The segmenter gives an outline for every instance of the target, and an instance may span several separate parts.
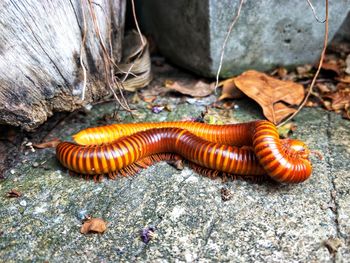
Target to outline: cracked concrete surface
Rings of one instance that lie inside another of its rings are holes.
[[[38,150],[34,153],[22,153],[18,161],[5,175],[6,179],[0,182],[0,261],[13,262],[23,261],[76,262],[131,262],[166,262],[170,261],[191,262],[347,262],[350,257],[350,123],[339,116],[321,109],[305,108],[295,119],[298,128],[292,136],[305,141],[312,149],[323,152],[324,160],[312,157],[314,171],[312,177],[306,182],[296,185],[285,185],[269,182],[258,184],[241,181],[229,181],[213,180],[200,176],[187,167],[180,171],[163,162],[153,166],[133,177],[105,180],[99,184],[68,176],[67,172],[57,163],[52,149]],[[138,118],[133,121],[179,119],[186,117],[196,117],[216,98],[212,96],[202,100],[193,99],[185,101],[175,97],[166,98],[167,103],[175,106],[173,111],[153,115],[140,101]],[[68,139],[71,134],[84,127],[95,125],[103,114],[111,111],[110,103],[96,107],[86,116],[80,114],[67,120],[53,131],[53,136]],[[87,214],[104,218],[108,223],[108,230],[102,235],[80,235],[81,217]],[[237,110],[232,110],[228,121],[243,121],[260,118],[259,109],[248,101],[239,101]],[[157,236],[146,245],[140,239],[140,230],[148,226],[154,226]],[[12,188],[24,193],[22,197],[9,199],[5,197]],[[227,201],[222,200],[220,190],[224,187],[231,191],[232,197]],[[329,250],[335,239],[340,246],[335,252]],[[33,162],[38,162],[40,167],[33,167]],[[159,102],[165,99],[158,98]]]

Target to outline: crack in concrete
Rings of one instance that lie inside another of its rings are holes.
[[[334,224],[336,228],[336,238],[341,238],[341,233],[339,224],[338,220],[339,216],[339,205],[337,201],[336,194],[333,193],[337,190],[335,182],[335,177],[333,174],[334,167],[330,159],[331,159],[332,155],[331,145],[332,131],[333,130],[331,126],[332,121],[331,117],[331,113],[328,112],[327,115],[326,135],[327,139],[327,145],[328,147],[327,151],[327,155],[325,159],[327,163],[329,175],[330,175],[331,185],[331,189],[330,196],[332,203],[332,207],[334,208],[330,210],[333,212],[334,218]],[[333,253],[332,256],[333,262],[336,262],[336,253]]]

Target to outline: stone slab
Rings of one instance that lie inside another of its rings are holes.
[[[221,74],[222,77],[228,77],[242,72],[248,69],[269,70],[279,66],[289,67],[316,62],[321,52],[324,36],[324,24],[317,22],[307,1],[290,1],[265,0],[261,1],[245,1],[239,19],[234,28],[227,43]],[[195,0],[191,1],[181,0],[176,1],[168,0],[159,1],[155,0],[139,1],[139,14],[146,33],[153,35],[160,52],[171,61],[182,67],[202,75],[211,77],[215,76],[219,66],[221,50],[228,28],[236,13],[239,1],[224,0],[220,1],[212,0]],[[350,0],[329,1],[329,40],[332,38],[346,17],[350,8]],[[322,21],[325,17],[325,1],[312,1],[318,16]]]
[[[179,171],[165,163],[159,163],[133,177],[106,180],[98,184],[70,176],[58,163],[52,149],[38,150],[34,152],[21,153],[18,162],[5,174],[6,180],[0,181],[0,261],[9,262],[35,261],[62,262],[230,262],[346,262],[350,255],[349,189],[350,123],[336,115],[320,109],[304,108],[295,120],[298,126],[293,136],[305,141],[310,147],[323,153],[324,161],[312,156],[314,171],[310,181],[297,185],[282,185],[269,182],[254,184],[248,182],[212,180],[198,175],[188,168]],[[167,104],[175,106],[173,111],[153,114],[142,101],[137,105],[138,119],[131,120],[130,116],[122,115],[125,122],[135,121],[176,120],[186,117],[197,117],[216,97],[211,96],[203,100],[194,99],[182,100],[177,97],[166,97]],[[53,136],[68,139],[71,134],[84,127],[97,125],[104,114],[113,112],[110,104],[95,106],[87,115],[78,114],[73,118],[69,118],[55,128]],[[228,112],[227,122],[242,121],[261,118],[259,108],[251,102],[244,100],[237,103],[236,110]],[[87,214],[105,219],[108,223],[108,230],[102,235],[80,235],[81,217]],[[140,230],[150,226],[155,226],[157,237],[146,245],[140,239]],[[323,243],[332,238],[339,239],[341,246],[337,253],[330,253]],[[222,188],[228,188],[233,194],[230,200],[223,202],[220,193]],[[5,196],[13,188],[23,193],[23,197],[10,199]],[[224,110],[214,109],[212,114],[222,114]],[[158,98],[156,102],[160,103],[166,98]],[[38,167],[33,167],[34,162],[40,163]]]

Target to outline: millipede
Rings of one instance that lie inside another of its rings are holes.
[[[59,161],[71,171],[76,173],[97,176],[105,174],[112,178],[120,171],[149,156],[165,153],[177,153],[194,164],[222,173],[260,177],[267,173],[274,180],[281,182],[295,183],[305,181],[311,174],[312,169],[308,157],[308,150],[305,144],[297,140],[290,140],[280,141],[276,126],[267,121],[256,121],[251,123],[215,126],[201,123],[177,122],[143,124],[119,124],[104,127],[90,128],[75,135],[74,139],[81,144],[89,144],[104,143],[100,145],[80,145],[67,142],[63,142],[58,145],[56,151]],[[160,128],[175,124],[189,126],[184,129],[178,128]],[[98,129],[102,130],[109,136],[98,136]],[[154,130],[154,126],[160,127]]]
[[[184,129],[208,141],[224,144],[238,146],[243,146],[252,145],[252,134],[256,121],[247,123],[233,124],[215,125],[197,122],[183,121],[176,121],[172,122],[155,122],[133,123],[128,123],[114,124],[97,127],[92,127],[82,130],[74,135],[72,137],[75,142],[81,145],[99,145],[112,142],[122,137],[130,135],[137,132],[157,128],[179,128]]]

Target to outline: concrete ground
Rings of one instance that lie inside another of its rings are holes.
[[[213,180],[200,176],[187,167],[179,171],[163,161],[132,177],[96,183],[69,176],[67,172],[56,160],[53,148],[33,151],[24,146],[0,183],[0,262],[40,261],[53,262],[241,262],[350,262],[350,123],[334,113],[318,108],[304,108],[294,120],[298,127],[292,136],[306,142],[311,149],[321,151],[324,157],[321,161],[315,156],[311,156],[314,170],[312,177],[306,182],[296,185],[285,185],[269,182],[257,184],[243,181],[229,181]],[[239,100],[236,107],[230,110],[210,108],[206,111],[206,107],[215,101],[215,95],[202,99],[196,99],[168,94],[157,99],[154,103],[167,104],[171,111],[163,111],[157,114],[148,109],[145,102],[134,99],[137,114],[134,119],[123,113],[119,114],[123,122],[178,120],[190,117],[197,117],[206,112],[205,119],[218,120],[227,123],[244,121],[262,118],[259,107],[250,100]],[[87,113],[75,113],[56,122],[49,134],[45,130],[30,135],[29,140],[35,142],[42,137],[68,139],[70,135],[85,127],[100,125],[106,123],[104,116],[111,116],[114,103],[99,104]],[[103,234],[92,234],[84,235],[80,233],[81,221],[85,215],[102,218],[108,222],[108,230]],[[146,244],[140,240],[140,231],[148,227],[155,228],[156,237]],[[13,188],[23,195],[17,198],[5,197]],[[222,191],[230,193],[228,200],[223,201]],[[158,85],[156,80],[152,85]]]

